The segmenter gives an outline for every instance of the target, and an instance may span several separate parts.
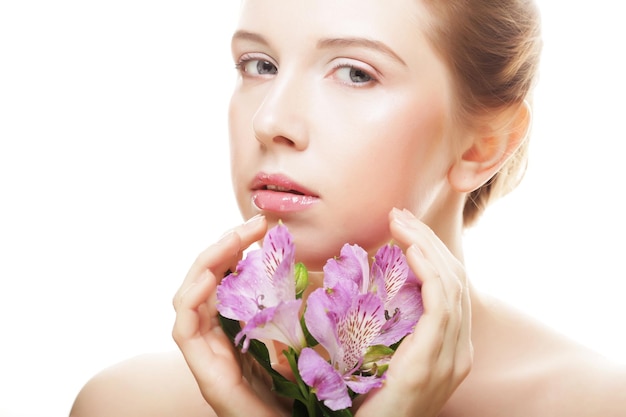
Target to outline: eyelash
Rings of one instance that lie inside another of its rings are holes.
[[[369,80],[362,83],[341,81],[343,83],[350,86],[358,88],[363,88],[379,82],[378,77],[372,74],[372,71],[366,70],[359,66],[343,62],[341,62],[334,65],[332,72],[335,73],[339,70],[344,69],[360,71],[370,78]]]
[[[379,82],[378,77],[373,75],[371,71],[364,69],[359,66],[344,62],[339,62],[332,67],[331,73],[335,74],[340,70],[344,69],[360,71],[370,78],[369,80],[362,82],[353,82],[340,80],[341,83],[356,88],[363,88]],[[279,67],[270,60],[264,57],[248,54],[246,54],[241,56],[235,65],[235,69],[245,76],[245,75],[257,77],[262,77],[267,74],[250,74],[246,69],[246,67],[249,63],[257,61],[265,62],[269,63],[275,67],[277,72]]]
[[[260,61],[269,63],[276,67],[277,72],[277,67],[272,61],[261,56],[258,56],[247,54],[241,56],[235,65],[235,69],[243,75],[250,73],[246,70],[247,63],[248,64],[255,61]],[[264,76],[261,74],[253,74],[249,76]]]

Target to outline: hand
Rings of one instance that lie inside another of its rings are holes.
[[[270,391],[271,386],[253,360],[240,355],[221,328],[217,317],[216,298],[216,288],[220,280],[229,269],[234,270],[244,251],[248,246],[262,238],[267,230],[266,220],[262,217],[256,217],[225,234],[220,240],[200,254],[190,269],[183,283],[173,299],[173,304],[176,311],[176,318],[172,334],[194,376],[205,399],[218,416],[278,416],[278,405]]]
[[[470,372],[473,356],[471,337],[471,313],[469,291],[463,265],[454,257],[433,231],[407,211],[394,210],[390,213],[390,228],[393,238],[406,249],[406,254],[409,265],[421,281],[424,312],[413,333],[405,338],[394,355],[387,372],[385,384],[381,389],[371,392],[364,400],[357,413],[356,417],[377,416],[409,416],[436,417],[452,394]]]

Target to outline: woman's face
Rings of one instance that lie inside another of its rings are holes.
[[[424,38],[423,25],[428,16],[418,0],[244,0],[238,25],[232,44],[232,52],[240,74],[230,105],[230,127],[232,178],[238,204],[246,219],[262,211],[271,222],[283,221],[294,236],[298,258],[314,268],[321,267],[327,258],[337,255],[343,243],[356,243],[372,252],[390,240],[388,214],[393,207],[410,209],[419,217],[432,216],[437,198],[446,188],[446,175],[454,156],[451,141],[446,133],[451,107],[451,83],[447,69]]]

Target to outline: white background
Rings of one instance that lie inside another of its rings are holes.
[[[230,191],[225,107],[235,74],[227,45],[238,2],[117,0],[93,1],[6,0],[0,3],[0,416],[66,416],[77,392],[90,376],[108,365],[143,352],[174,349],[170,334],[173,317],[170,299],[197,253],[240,219]],[[626,31],[613,1],[539,0],[544,14],[545,46],[541,80],[536,93],[535,123],[528,176],[517,191],[491,208],[479,226],[467,234],[468,270],[478,287],[505,299],[569,336],[622,363],[626,363],[624,242],[626,231],[624,195],[626,86],[623,42]]]

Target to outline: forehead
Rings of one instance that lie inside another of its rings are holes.
[[[427,46],[424,31],[429,16],[419,0],[243,0],[238,26],[239,30],[263,34],[266,38],[279,40],[284,43],[293,42],[302,46],[307,43],[313,45],[323,38],[365,38],[384,43],[397,51],[399,55],[410,54],[421,46]]]

